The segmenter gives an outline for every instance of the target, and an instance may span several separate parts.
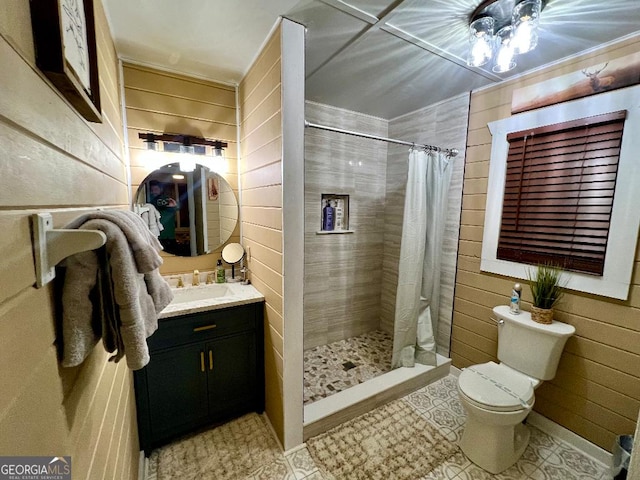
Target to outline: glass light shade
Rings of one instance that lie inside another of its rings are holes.
[[[493,52],[494,32],[494,19],[490,17],[482,17],[473,21],[469,26],[469,52],[467,62],[468,66],[478,67],[483,65],[491,60]]]
[[[497,51],[495,62],[492,71],[496,73],[503,73],[511,70],[516,67],[516,63],[514,59],[515,55],[512,39],[513,30],[511,26],[506,26],[499,30],[496,35]]]
[[[180,170],[184,172],[191,172],[195,170],[196,162],[194,154],[195,150],[193,146],[189,146],[181,145],[180,148],[179,158]]]
[[[536,47],[538,40],[538,29],[541,6],[541,0],[524,0],[515,6],[512,13],[513,40],[512,42],[515,54],[521,54],[532,50]]]

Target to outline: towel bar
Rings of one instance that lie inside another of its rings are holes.
[[[33,227],[33,240],[35,255],[36,287],[40,288],[55,278],[55,266],[66,258],[74,254],[99,248],[106,243],[106,236],[103,232],[96,230],[66,229],[53,229],[52,216],[48,213],[39,213],[31,216]]]

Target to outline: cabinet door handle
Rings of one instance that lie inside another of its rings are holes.
[[[209,351],[209,366],[210,370],[213,370],[213,354],[211,348]]]
[[[208,330],[216,328],[218,326],[215,324],[211,324],[206,326],[198,327],[193,329],[193,332],[199,332]]]
[[[201,371],[204,372],[205,372],[205,361],[204,352],[200,352],[201,366]]]

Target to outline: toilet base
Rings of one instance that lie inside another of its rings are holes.
[[[465,455],[475,464],[487,471],[494,474],[500,473],[516,463],[528,445],[530,434],[529,430],[522,422],[515,425],[490,425],[477,421],[472,415],[468,415],[465,428],[460,446]]]

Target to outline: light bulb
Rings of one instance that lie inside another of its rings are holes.
[[[180,169],[181,171],[186,173],[189,172],[193,172],[195,169],[196,163],[195,159],[191,156],[184,155],[179,159],[179,163]]]
[[[498,53],[497,54],[495,63],[492,69],[493,72],[498,73],[503,73],[513,69],[516,65],[514,58],[515,54],[512,39],[512,26],[505,26],[497,32]]]
[[[194,147],[189,145],[181,145],[178,152],[180,169],[183,172],[192,172],[195,170],[196,162],[194,155]]]
[[[490,42],[490,39],[484,36],[477,39],[471,50],[471,57],[470,61],[472,66],[478,67],[483,65],[487,63],[491,58],[492,54],[492,50]]]
[[[513,42],[514,53],[521,54],[531,51],[536,47],[538,39],[538,28],[541,5],[541,0],[524,0],[514,7],[512,14]]]
[[[469,26],[469,44],[470,46],[467,61],[468,66],[478,67],[483,65],[490,61],[492,57],[492,50],[494,23],[493,17],[482,17],[473,21]]]

